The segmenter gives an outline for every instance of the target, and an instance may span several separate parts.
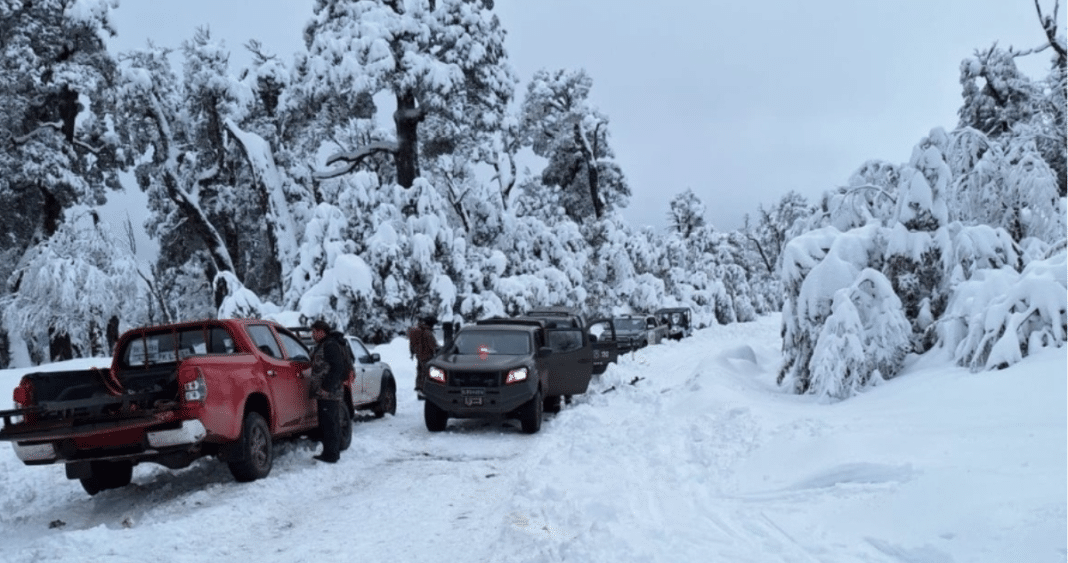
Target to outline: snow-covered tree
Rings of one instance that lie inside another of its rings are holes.
[[[138,164],[135,173],[141,189],[148,192],[150,208],[154,214],[146,224],[149,234],[160,240],[164,267],[176,267],[191,259],[200,261],[210,281],[221,271],[235,272],[236,267],[222,230],[216,226],[205,203],[220,196],[215,179],[222,172],[223,150],[221,145],[222,123],[214,103],[223,104],[227,100],[215,98],[205,92],[201,99],[212,107],[197,107],[182,83],[172,71],[167,50],[151,47],[123,55],[120,60],[121,84],[121,102],[129,119],[123,122],[129,142],[138,155],[147,154],[152,156]],[[216,305],[221,303],[224,291],[215,296]]]
[[[469,134],[491,134],[500,127],[504,112],[517,83],[503,47],[504,33],[490,3],[479,0],[316,0],[313,19],[305,29],[306,58],[298,63],[306,99],[329,99],[341,95],[340,107],[353,113],[374,111],[372,96],[388,92],[396,102],[394,140],[377,142],[333,155],[326,165],[342,164],[320,175],[329,178],[351,171],[370,155],[384,151],[392,156],[396,167],[396,182],[408,189],[420,175],[420,125],[430,114],[456,124]]]
[[[869,385],[895,376],[900,370],[905,357],[910,348],[910,326],[900,302],[886,277],[876,270],[864,268],[851,285],[834,292],[829,315],[823,324],[815,344],[808,368],[810,375],[807,392],[820,396],[835,399],[844,399],[862,390]]]
[[[163,283],[170,283],[187,262],[194,262],[211,284],[212,299],[216,307],[240,288],[227,286],[232,281],[268,301],[281,301],[288,270],[296,263],[299,231],[292,207],[310,196],[296,187],[276,161],[274,147],[258,130],[277,141],[278,136],[265,112],[272,104],[265,89],[271,81],[258,79],[252,85],[229,74],[229,50],[205,30],[198,30],[192,39],[183,43],[184,68],[180,79],[172,70],[167,51],[151,47],[122,55],[122,101],[130,119],[121,123],[139,158],[136,173],[142,189],[148,191],[151,211],[147,229],[161,242],[160,269],[165,273]],[[282,74],[265,70],[269,63],[260,60],[261,76],[272,77]],[[231,272],[233,276],[218,276],[219,272]]]
[[[973,370],[1003,368],[1042,348],[1060,348],[1066,346],[1068,322],[1068,290],[1066,252],[1062,244],[1047,258],[1031,262],[1022,272],[1006,266],[981,269],[970,279],[959,284],[948,307],[945,321],[940,325],[940,345],[950,352],[956,362]]]
[[[544,69],[535,73],[528,84],[521,109],[520,130],[526,143],[530,144],[535,154],[549,160],[540,178],[544,186],[558,194],[559,202],[574,221],[581,223],[591,216],[599,219],[613,210],[625,207],[630,194],[630,189],[609,145],[608,118],[589,103],[592,80],[584,70],[572,71],[563,70],[549,71]]]
[[[134,258],[123,250],[123,246],[114,235],[115,231],[94,212],[83,207],[75,207],[70,210],[58,229],[47,241],[33,247],[16,273],[20,277],[18,290],[3,300],[3,321],[7,330],[32,346],[29,353],[37,362],[103,355],[110,353],[105,331],[109,324],[124,316],[137,301],[139,291]]]
[[[797,234],[794,225],[800,219],[812,216],[815,212],[804,197],[792,189],[778,201],[767,209],[762,205],[758,206],[756,225],[751,225],[749,215],[745,216],[744,226],[741,233],[754,247],[760,257],[766,273],[771,274],[775,272],[783,248],[788,240]]]
[[[0,39],[3,51],[0,62],[0,142],[0,278],[6,283],[0,294],[27,289],[20,276],[36,274],[25,269],[30,255],[37,255],[34,246],[45,242],[60,228],[67,210],[79,205],[97,205],[104,201],[108,189],[118,188],[117,170],[125,156],[110,126],[114,118],[111,93],[115,63],[106,49],[105,40],[113,31],[108,17],[116,2],[108,0],[45,0],[37,2],[0,2]]]
[[[824,197],[823,215],[814,225],[832,225],[807,232],[788,243],[781,268],[786,297],[783,309],[785,362],[779,378],[797,392],[816,390],[829,396],[843,397],[842,382],[876,370],[865,362],[872,354],[857,339],[859,309],[835,292],[857,279],[860,271],[873,271],[886,278],[893,290],[884,299],[895,304],[894,325],[903,318],[911,326],[911,351],[948,350],[957,362],[977,370],[1012,364],[1035,349],[1065,345],[1065,275],[1062,268],[1066,221],[1063,181],[1056,170],[1063,165],[1064,146],[1050,150],[1049,139],[1063,139],[1063,101],[1048,103],[1049,92],[1063,91],[1063,38],[1038,8],[1055,54],[1052,78],[1044,83],[1033,81],[1018,71],[1014,59],[1027,53],[993,48],[962,64],[964,92],[961,127],[948,133],[937,127],[914,148],[910,161],[900,167],[866,164],[846,187]],[[858,251],[843,253],[842,241],[853,240]],[[883,327],[898,342],[899,330]],[[867,191],[876,197],[856,198]]]
[[[1032,143],[1046,165],[1054,171],[1060,198],[1068,194],[1068,147],[1065,116],[1065,110],[1068,87],[1066,80],[1066,66],[1068,62],[1068,45],[1059,15],[1059,0],[1054,5],[1052,13],[1044,13],[1040,2],[1036,0],[1035,5],[1044,36],[1042,45],[1030,49],[1000,48],[995,45],[985,50],[977,50],[973,57],[962,61],[960,76],[963,91],[964,103],[959,111],[961,128],[970,127],[993,139],[1010,136]],[[1041,52],[1048,49],[1052,52],[1049,75],[1039,81],[1022,74],[1015,60]]]
[[[784,362],[777,380],[799,394],[809,391],[811,384],[811,358],[824,323],[830,315],[836,292],[853,284],[860,272],[869,267],[875,257],[881,255],[880,227],[874,223],[843,233],[831,225],[805,233],[790,240],[783,251],[780,273],[783,281],[785,296],[782,313]]]
[[[705,225],[705,205],[697,195],[690,188],[672,198],[669,205],[670,209],[668,214],[669,226],[677,232],[683,238],[688,238],[697,229]]]

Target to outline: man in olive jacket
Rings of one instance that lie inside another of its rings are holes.
[[[313,339],[318,343],[312,354],[312,382],[319,382],[318,388],[312,390],[317,401],[318,419],[322,439],[323,451],[313,459],[328,463],[336,463],[340,456],[341,433],[345,430],[341,428],[342,386],[352,366],[344,347],[347,345],[342,334],[334,330],[330,324],[323,320],[317,320],[311,326]]]

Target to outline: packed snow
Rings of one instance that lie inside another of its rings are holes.
[[[680,342],[666,342],[623,357],[558,415],[547,415],[539,434],[524,435],[514,421],[451,420],[447,432],[431,434],[424,428],[421,404],[409,390],[414,367],[403,338],[374,349],[394,368],[401,391],[396,416],[358,418],[352,445],[336,466],[313,461],[319,445],[303,439],[281,443],[271,475],[254,483],[236,484],[224,464],[208,457],[179,472],[148,464],[136,466],[131,486],[90,497],[57,466],[26,467],[9,450],[0,452],[0,561],[11,563],[61,561],[134,562],[255,561],[259,563],[306,561],[374,561],[598,562],[645,561],[962,563],[1066,560],[1066,488],[1066,355],[1063,348],[1042,350],[1003,370],[974,373],[952,364],[943,352],[908,358],[900,376],[867,389],[848,401],[830,403],[815,395],[792,395],[774,384],[781,362],[780,317],[772,314],[751,322],[709,327]],[[26,370],[0,370],[0,393],[13,388]],[[47,366],[51,368],[105,365],[99,358]]]

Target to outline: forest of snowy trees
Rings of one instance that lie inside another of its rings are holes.
[[[811,204],[794,191],[755,211],[740,230],[723,232],[704,221],[704,202],[689,189],[663,202],[672,226],[664,233],[621,219],[630,194],[625,165],[613,156],[610,119],[589,102],[594,78],[577,69],[542,70],[520,81],[508,60],[504,29],[486,0],[317,0],[304,34],[306,50],[288,57],[268,52],[254,40],[241,47],[254,54],[249,68],[230,68],[229,47],[201,29],[175,53],[152,46],[124,53],[108,53],[110,0],[0,0],[0,42],[5,80],[0,86],[1,333],[0,367],[105,353],[118,332],[136,325],[218,316],[272,316],[287,311],[328,319],[374,343],[391,337],[422,313],[458,321],[519,312],[537,305],[567,305],[594,314],[689,305],[699,326],[745,321],[782,309],[784,326],[783,384],[796,391],[839,397],[897,373],[906,354],[944,348],[959,363],[981,369],[1010,363],[1035,347],[1064,345],[1065,337],[1065,39],[1056,13],[1039,15],[1037,52],[989,47],[962,63],[960,124],[951,131],[935,129],[919,142],[909,163],[863,162],[847,184]],[[149,206],[132,213],[161,248],[155,263],[138,263],[132,225],[107,225],[96,210],[117,188],[122,173],[132,173]],[[1051,53],[1048,77],[1024,77],[1014,60]],[[540,158],[541,170],[519,170],[517,156],[527,149]]]

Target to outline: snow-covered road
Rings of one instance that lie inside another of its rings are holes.
[[[1066,554],[1066,355],[1051,351],[1003,371],[974,374],[924,358],[902,376],[859,397],[835,405],[784,394],[773,385],[779,361],[779,320],[776,315],[755,322],[703,329],[689,339],[651,347],[623,358],[559,415],[547,415],[540,434],[523,435],[515,422],[453,421],[445,433],[430,434],[422,424],[422,404],[402,391],[396,416],[356,422],[352,447],[335,466],[312,461],[317,445],[303,440],[282,444],[270,477],[250,484],[235,484],[224,464],[207,458],[180,472],[146,464],[136,467],[132,486],[89,496],[57,466],[25,468],[4,445],[0,456],[0,562],[84,561],[129,562],[252,561],[258,563],[305,561],[597,562],[648,561],[959,563],[973,561],[1064,561]],[[407,389],[414,369],[403,340],[376,349],[393,367],[402,389]],[[17,382],[20,370],[0,371],[0,403]]]

